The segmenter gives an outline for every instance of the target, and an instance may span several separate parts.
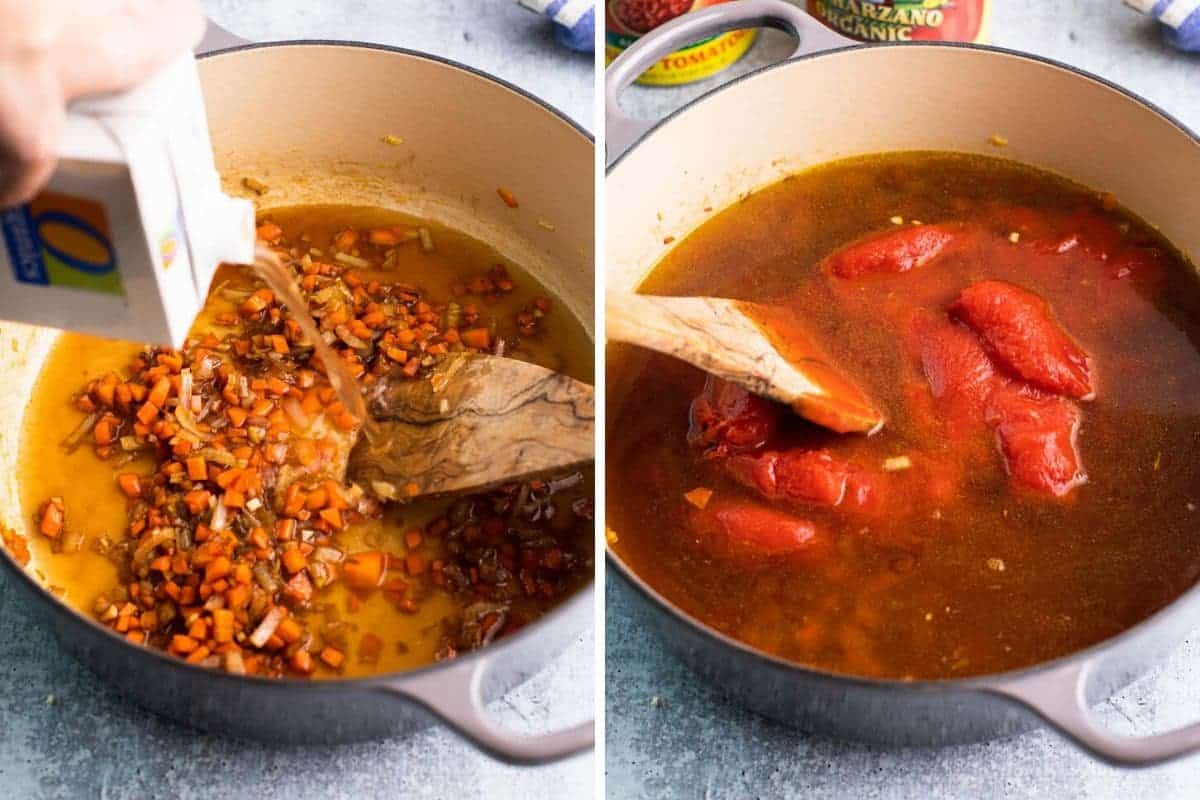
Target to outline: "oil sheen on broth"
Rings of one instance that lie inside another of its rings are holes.
[[[700,486],[713,491],[712,502],[732,500],[767,506],[764,498],[698,459],[688,442],[689,405],[705,383],[702,372],[669,358],[623,346],[608,347],[607,510],[611,547],[637,574],[673,603],[718,631],[789,660],[829,671],[901,679],[938,679],[998,672],[1051,659],[1108,638],[1157,611],[1191,586],[1200,574],[1200,501],[1195,464],[1200,463],[1200,292],[1192,268],[1160,236],[1102,196],[1043,172],[1000,160],[954,154],[912,153],[855,158],[818,167],[756,192],[716,215],[672,249],[639,289],[649,294],[718,296],[777,303],[804,323],[885,412],[887,427],[874,437],[838,437],[791,419],[791,436],[873,470],[882,488],[884,512],[863,517],[836,507],[789,507],[829,535],[833,551],[817,559],[713,548],[684,495]],[[929,382],[907,344],[904,316],[917,307],[942,316],[964,287],[984,279],[1008,280],[1046,299],[1061,325],[1094,360],[1096,399],[1084,403],[1077,445],[1089,479],[1059,499],[1015,488],[991,432],[982,428],[963,441],[948,442],[922,422],[933,402]],[[844,282],[819,268],[823,258],[854,239],[916,222],[980,226],[995,233],[988,245],[948,254],[909,272]],[[1110,231],[1120,247],[1137,243],[1155,266],[1151,278],[1125,274],[1082,246],[1034,258],[1031,237],[1068,241],[1079,225]],[[910,455],[912,468],[887,473],[880,465]],[[937,497],[931,487],[941,482],[952,488]]]
[[[71,402],[89,382],[111,372],[125,373],[142,346],[67,333],[57,341],[39,377],[27,411],[22,443],[21,488],[24,510],[32,519],[49,496],[64,498],[71,550],[34,533],[29,537],[34,566],[52,590],[85,615],[93,616],[95,599],[119,586],[118,569],[112,558],[97,552],[101,539],[119,543],[128,533],[128,502],[114,481],[118,472],[150,473],[155,460],[147,455],[118,465],[98,459],[89,439],[71,453],[61,445],[85,416]],[[540,321],[537,336],[519,336],[514,317],[546,291],[527,273],[484,244],[446,228],[381,209],[333,206],[313,206],[271,211],[268,218],[286,231],[288,239],[331,255],[333,238],[342,230],[397,227],[429,230],[436,245],[431,251],[416,243],[396,248],[396,260],[377,278],[412,284],[438,309],[450,301],[479,304],[483,320],[494,320],[494,336],[521,343],[515,355],[590,382],[593,364],[592,346],[584,328],[564,305],[556,303]],[[337,669],[314,658],[315,677],[349,676],[411,668],[433,662],[448,628],[460,622],[466,600],[429,584],[425,573],[403,579],[423,586],[418,602],[403,607],[381,591],[352,592],[339,580],[317,591],[309,605],[295,613],[317,637],[335,628],[346,659]],[[344,552],[388,551],[403,575],[408,554],[419,555],[424,566],[446,557],[445,542],[427,531],[418,544],[407,540],[408,534],[454,513],[450,501],[431,499],[386,507],[382,517],[354,522],[333,536],[332,544]],[[591,520],[570,514],[572,500],[590,504],[592,477],[584,473],[583,480],[556,499],[559,512],[552,542],[572,568],[559,576],[566,594],[579,588],[591,577]],[[222,267],[193,333],[224,332],[220,316],[237,314],[239,301],[257,286],[245,268]],[[516,285],[512,291],[481,298],[462,291],[465,283],[501,265]],[[512,602],[511,614],[528,621],[550,609],[564,594],[535,593]],[[376,636],[383,642],[374,658],[357,658],[364,635]]]

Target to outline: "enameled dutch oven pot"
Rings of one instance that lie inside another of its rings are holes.
[[[973,152],[1012,158],[1112,192],[1187,253],[1200,254],[1200,140],[1152,105],[1101,79],[1051,61],[994,48],[931,43],[855,47],[795,7],[778,0],[741,0],[683,16],[642,39],[611,65],[605,78],[610,166],[606,183],[607,287],[633,291],[666,250],[664,236],[681,237],[740,196],[810,166],[842,157],[887,151],[926,150]],[[1087,650],[1024,670],[961,680],[903,682],[861,679],[822,672],[762,654],[686,616],[609,552],[611,573],[632,589],[640,615],[690,667],[757,712],[807,730],[851,739],[889,743],[959,743],[1009,735],[1032,727],[1038,717],[1102,759],[1131,766],[1156,763],[1200,750],[1200,724],[1142,739],[1115,736],[1098,727],[1088,709],[1149,668],[1200,623],[1200,588],[1195,588],[1143,623]],[[646,123],[624,116],[617,104],[621,92],[645,69],[668,52],[721,31],[764,26],[782,29],[801,39],[794,57],[722,86],[660,122]],[[997,132],[1011,142],[1002,152],[987,142]]]
[[[369,45],[326,42],[286,42],[224,49],[201,60],[200,69],[215,153],[229,192],[241,191],[241,177],[252,176],[271,186],[260,207],[313,203],[352,203],[394,208],[437,220],[488,243],[529,269],[592,331],[593,310],[594,148],[590,136],[553,110],[518,89],[472,69],[423,54]],[[135,646],[64,605],[6,556],[0,556],[7,584],[53,630],[66,649],[136,703],[171,719],[213,732],[279,743],[340,742],[404,734],[440,720],[495,757],[512,762],[541,763],[580,752],[593,744],[593,722],[531,738],[510,734],[490,722],[484,706],[546,665],[585,629],[593,612],[591,584],[541,620],[479,652],[414,671],[360,679],[311,682],[240,677],[192,666],[159,652]],[[56,332],[0,322],[0,370],[6,382],[0,397],[0,525],[36,536],[20,507],[16,465],[25,403]],[[520,200],[520,210],[510,210],[497,198],[497,187],[509,188]],[[404,139],[402,148],[381,143],[388,133]],[[554,223],[553,233],[538,224],[539,218]]]

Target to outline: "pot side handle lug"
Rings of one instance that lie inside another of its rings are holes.
[[[988,690],[1006,697],[1032,710],[1048,724],[1084,750],[1114,766],[1141,767],[1156,765],[1200,751],[1200,722],[1164,733],[1143,737],[1131,737],[1109,732],[1098,723],[1089,709],[1085,694],[1089,677],[1095,665],[1094,658],[1077,663],[1069,663],[992,687]]]
[[[660,59],[675,51],[711,36],[742,29],[768,27],[784,31],[800,39],[792,57],[848,46],[857,43],[836,33],[804,11],[784,0],[740,0],[720,4],[682,15],[643,36],[610,64],[605,73],[605,91],[607,163],[611,164],[657,123],[630,117],[621,110],[619,100],[621,94]]]
[[[460,664],[402,677],[394,683],[384,682],[375,684],[373,688],[381,693],[418,703],[483,752],[509,764],[524,765],[540,765],[570,757],[593,747],[595,724],[591,719],[571,727],[549,733],[530,736],[512,733],[495,724],[487,710],[483,690],[491,660],[485,653]]]

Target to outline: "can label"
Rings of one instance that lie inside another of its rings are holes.
[[[92,200],[44,190],[28,204],[0,213],[0,229],[16,281],[33,285],[70,287],[117,295],[123,294],[110,227],[103,206]]]
[[[808,10],[833,30],[861,41],[907,41],[934,40],[976,42],[987,41],[989,0],[808,0]]]
[[[650,85],[678,85],[706,78],[726,68],[742,57],[753,44],[757,32],[753,30],[741,30],[710,37],[666,56],[639,78],[638,83]],[[606,64],[610,63],[641,36],[666,22],[690,11],[730,0],[606,0]]]

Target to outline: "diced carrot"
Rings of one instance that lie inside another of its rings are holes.
[[[227,557],[223,556],[219,556],[209,563],[205,569],[205,582],[212,582],[229,574],[232,570],[232,561]]]
[[[467,346],[483,350],[489,349],[491,344],[490,331],[486,328],[480,327],[466,330],[459,333],[463,344]]]
[[[308,674],[313,671],[314,667],[311,655],[307,650],[299,649],[291,658],[289,662],[290,666],[295,670],[303,674]]]
[[[349,588],[361,590],[371,589],[380,585],[386,572],[388,559],[386,553],[379,551],[364,551],[350,554],[346,558],[342,567],[342,577]]]
[[[294,548],[283,551],[281,558],[284,567],[290,575],[304,569],[307,565],[307,561],[303,553],[297,548]]]
[[[514,209],[518,208],[519,204],[514,194],[510,190],[501,187],[497,189],[497,193],[507,207]]]
[[[185,654],[195,651],[199,645],[195,640],[188,636],[177,634],[172,637],[169,647],[169,649],[177,653]]]
[[[208,658],[212,651],[206,646],[200,646],[189,655],[185,659],[187,663],[194,664],[198,664]]]
[[[705,487],[698,487],[684,494],[686,500],[697,508],[702,510],[705,509],[713,494],[712,490]]]
[[[319,657],[325,664],[334,669],[338,669],[343,662],[345,657],[342,652],[330,646],[326,646],[321,652]]]
[[[214,609],[212,613],[213,619],[213,637],[217,642],[222,643],[232,642],[234,635],[234,615],[233,611],[226,609]]]
[[[154,404],[159,409],[165,407],[170,392],[171,386],[170,378],[163,377],[158,379],[152,387],[147,397],[147,402]]]
[[[123,493],[130,498],[136,498],[141,496],[141,488],[138,474],[133,473],[120,473],[117,478],[118,484]]]
[[[290,352],[290,348],[286,338],[284,336],[276,334],[269,337],[272,348],[276,353],[286,354]]]
[[[368,238],[371,244],[382,246],[392,246],[400,243],[400,237],[397,231],[393,229],[382,228],[371,229],[368,233]]]
[[[296,516],[304,507],[306,498],[301,488],[298,483],[292,482],[288,487],[285,493],[284,508],[284,515],[291,517]]]
[[[324,508],[327,504],[328,497],[324,488],[318,487],[309,492],[305,505],[307,509],[314,511]]]
[[[257,238],[269,244],[275,244],[280,240],[283,234],[282,228],[278,225],[269,221],[265,221],[257,227],[256,233]]]
[[[62,497],[51,497],[44,505],[40,517],[39,531],[49,538],[57,538],[63,529],[65,517],[65,506]]]
[[[409,575],[416,575],[424,572],[426,566],[424,558],[420,555],[416,553],[409,553],[406,557],[406,569]]]
[[[344,497],[341,489],[334,480],[328,479],[322,483],[322,488],[326,495],[326,503],[327,507],[340,510],[349,508],[349,504]]]
[[[408,548],[413,549],[419,547],[422,541],[422,532],[418,529],[411,529],[405,533],[405,541]]]
[[[190,513],[194,515],[198,515],[204,512],[208,508],[211,495],[209,491],[202,489],[197,489],[191,491],[184,495],[184,503]]]
[[[227,409],[226,413],[232,425],[236,428],[242,427],[248,417],[248,413],[246,410],[236,406],[232,406]]]
[[[333,508],[324,508],[319,513],[320,518],[326,522],[335,530],[341,530],[344,524],[341,512],[337,509]]]
[[[359,233],[352,229],[345,229],[337,234],[334,239],[334,247],[340,250],[347,250],[353,247],[358,240]]]
[[[349,430],[355,427],[358,423],[357,419],[350,411],[343,411],[333,418],[334,423],[340,430]]]
[[[194,481],[199,481],[207,479],[208,474],[206,461],[203,456],[194,456],[186,459],[186,468],[188,478]]]
[[[294,619],[290,617],[280,622],[276,630],[276,634],[286,643],[290,644],[299,640],[302,634],[302,630],[298,622]]]
[[[112,421],[108,418],[102,418],[93,429],[93,438],[96,444],[101,445],[106,445],[112,442],[115,437],[115,433]]]
[[[228,508],[235,508],[240,509],[245,507],[246,499],[243,492],[233,489],[227,489],[223,496],[223,501]]]
[[[100,405],[109,408],[113,406],[115,402],[115,385],[106,383],[102,383],[94,389],[98,401]]]
[[[202,641],[207,638],[208,632],[208,626],[204,619],[197,618],[188,628],[188,636],[198,641]]]
[[[241,312],[246,315],[253,315],[264,311],[274,300],[274,294],[268,289],[260,289],[244,301],[240,307]],[[246,347],[246,353],[249,352],[249,340],[239,340],[245,343]]]
[[[281,519],[277,521],[275,534],[277,539],[281,541],[289,541],[294,538],[297,527],[297,523],[295,519]]]
[[[249,586],[245,584],[239,584],[229,589],[226,593],[226,603],[228,608],[235,610],[242,608],[249,602],[251,591]]]

